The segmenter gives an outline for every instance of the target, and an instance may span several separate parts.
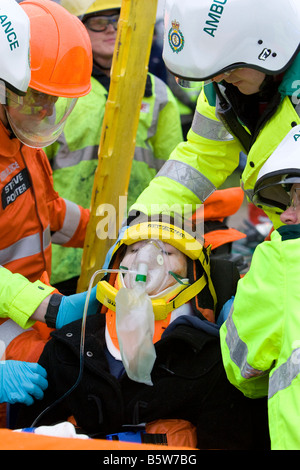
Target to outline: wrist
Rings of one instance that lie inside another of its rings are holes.
[[[52,294],[49,301],[46,312],[45,317],[45,322],[48,327],[52,328],[56,328],[56,321],[59,309],[63,296],[64,295],[58,294]]]

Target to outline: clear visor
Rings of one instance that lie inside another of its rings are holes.
[[[174,76],[176,82],[181,88],[188,89],[195,89],[202,85],[203,86],[207,84],[205,81],[193,81],[181,78]],[[213,80],[206,81],[208,82],[210,82]]]
[[[177,249],[170,245],[159,240],[150,239],[137,242],[132,245],[128,246],[124,257],[121,263],[122,268],[127,268],[128,270],[137,271],[139,265],[142,263],[147,265],[146,292],[150,295],[154,295],[177,283],[179,280],[186,279],[187,273],[187,263],[186,256]],[[124,283],[127,288],[133,288],[135,284],[136,274],[130,272],[124,275]]]
[[[300,184],[298,183],[293,185],[289,192],[289,202],[287,207],[290,208],[295,211],[300,209]]]
[[[258,186],[253,197],[253,201],[256,205],[258,204],[262,204],[270,207],[277,208],[284,210],[290,206],[290,192],[291,188],[294,183],[299,183],[299,176],[280,175],[276,175],[269,178],[264,182]]]
[[[213,76],[204,80],[190,80],[187,78],[182,78],[175,76],[175,80],[180,87],[185,88],[191,89],[199,87],[199,85],[205,86],[213,82],[220,82],[228,77],[232,72],[238,70],[240,70],[244,67],[233,66],[229,66],[227,67],[226,67],[222,70],[218,72]]]
[[[28,87],[26,95],[21,97],[7,89],[6,104],[6,111],[8,120],[13,131],[20,141],[30,147],[39,148],[45,147],[52,144],[59,136],[63,131],[66,120],[76,104],[77,98],[71,98],[59,97],[48,95]]]

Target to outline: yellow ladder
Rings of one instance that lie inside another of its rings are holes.
[[[100,141],[98,157],[98,165],[95,175],[91,201],[91,215],[87,230],[83,252],[81,273],[76,291],[81,292],[87,290],[91,277],[95,271],[102,268],[107,252],[116,239],[121,222],[125,216],[126,208],[126,199],[135,147],[136,137],[142,100],[144,94],[157,8],[157,0],[123,0],[111,72],[111,82],[105,112]]]

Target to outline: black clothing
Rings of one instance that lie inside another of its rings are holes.
[[[97,314],[87,318],[83,374],[77,386],[68,396],[51,408],[42,416],[36,425],[48,425],[65,420],[70,416],[74,416],[79,427],[84,432],[94,437],[105,438],[106,434],[120,431],[122,425],[135,424],[166,418],[176,418],[188,420],[197,426],[198,448],[203,449],[269,449],[269,440],[267,428],[267,409],[266,400],[253,400],[245,398],[239,391],[228,382],[223,368],[217,326],[194,317],[179,318],[166,329],[161,339],[155,344],[157,357],[152,373],[153,386],[137,383],[129,379],[125,372],[119,380],[111,374],[106,354],[105,337],[105,315]],[[31,407],[21,406],[17,427],[28,427],[43,410],[65,394],[76,382],[79,372],[81,321],[76,321],[52,333],[52,338],[46,345],[39,362],[47,370],[49,386],[42,401],[37,401]]]

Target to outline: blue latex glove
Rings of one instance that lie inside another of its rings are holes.
[[[6,361],[0,361],[0,403],[4,402],[12,404],[17,403],[23,403],[27,405],[32,405],[35,399],[42,399],[44,395],[44,390],[48,387],[47,374],[46,370],[43,367],[36,363],[23,362],[19,361],[10,360]]]
[[[234,301],[234,296],[232,296],[223,306],[221,310],[216,323],[220,326],[225,322],[228,317],[229,314]]]
[[[60,328],[67,324],[72,322],[76,320],[82,319],[84,310],[85,303],[87,295],[87,291],[85,292],[68,296],[63,296],[62,300],[59,307],[58,314],[56,320],[56,328]],[[97,285],[91,289],[87,314],[90,315],[96,313],[99,303],[96,296]]]

